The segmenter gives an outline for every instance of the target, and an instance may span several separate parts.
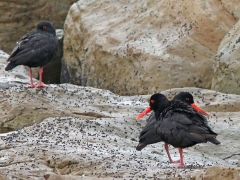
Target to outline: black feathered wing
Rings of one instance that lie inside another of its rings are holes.
[[[47,32],[41,33],[37,31],[34,31],[27,34],[21,38],[7,60],[9,63],[5,69],[6,70],[10,70],[19,65],[25,65],[30,67],[34,67],[43,66],[53,59],[52,58],[56,55],[58,48],[58,43],[57,38],[53,35]]]
[[[150,144],[154,144],[155,143],[160,142],[162,141],[161,137],[157,134],[156,123],[157,123],[156,119],[155,114],[153,111],[152,113],[147,120],[147,123],[143,129],[140,133],[139,139],[139,143],[137,147],[136,146],[136,150],[140,151],[145,147]]]
[[[183,148],[192,146],[198,143],[203,143],[208,141],[217,144],[221,143],[215,138],[217,134],[211,130],[207,123],[207,119],[202,115],[191,107],[185,103],[178,101],[177,103],[172,101],[170,106],[167,111],[163,112],[159,118],[156,124],[157,133],[161,138],[165,142],[174,146],[175,147],[179,147]]]

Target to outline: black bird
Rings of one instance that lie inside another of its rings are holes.
[[[42,78],[43,68],[46,64],[52,60],[57,53],[58,49],[58,41],[56,36],[56,32],[54,27],[50,22],[46,21],[42,21],[37,25],[37,29],[28,33],[21,38],[17,43],[16,47],[15,47],[7,60],[9,62],[6,67],[5,69],[6,71],[11,70],[17,66],[20,65],[24,65],[29,67],[30,69],[30,83],[29,87],[48,87],[47,85],[42,82]],[[34,84],[32,78],[32,67],[40,67],[39,72],[39,82],[38,84]]]
[[[137,118],[137,120],[152,110],[154,111],[149,118],[146,125],[140,134],[140,138],[139,143],[136,149],[140,151],[149,144],[158,143],[156,142],[165,141],[165,147],[170,163],[174,163],[171,158],[168,148],[168,144],[178,148],[180,155],[180,166],[184,166],[182,154],[182,148],[190,147],[198,143],[201,143],[209,141],[215,144],[221,144],[216,138],[217,134],[211,130],[207,123],[206,118],[197,111],[200,111],[206,115],[208,114],[206,113],[194,104],[193,98],[191,94],[186,92],[182,92],[176,95],[172,101],[168,101],[168,99],[162,94],[158,93],[151,96],[150,101],[150,106],[143,111]],[[190,106],[192,101],[193,107]],[[198,110],[193,109],[197,108]]]
[[[147,124],[146,125],[143,129],[140,134],[140,138],[138,146],[137,145],[136,150],[140,151],[144,148],[149,144],[153,144],[162,141],[161,137],[157,134],[156,130],[157,128],[156,126],[157,120],[156,120],[154,112],[153,112],[147,120]],[[202,114],[208,117],[209,117],[209,115],[194,103],[194,100],[192,94],[188,92],[181,92],[176,95],[175,95],[173,99],[180,100],[190,105],[196,110]],[[169,152],[168,145],[169,144],[165,143],[165,149],[167,153],[170,163],[174,163],[174,162],[171,157]],[[138,119],[145,115],[150,109],[150,105],[146,110],[141,113],[137,118]]]

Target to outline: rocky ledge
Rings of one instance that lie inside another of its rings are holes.
[[[181,91],[190,91],[194,96],[195,102],[211,115],[209,119],[209,124],[218,134],[221,145],[216,146],[210,143],[200,144],[190,148],[184,149],[184,156],[186,163],[186,168],[175,168],[169,163],[162,143],[151,145],[139,152],[135,150],[138,140],[139,133],[146,122],[143,118],[139,121],[135,120],[136,115],[147,106],[150,95],[126,96],[120,96],[107,90],[64,84],[57,85],[51,84],[49,88],[43,89],[30,89],[25,87],[29,77],[25,71],[20,67],[10,72],[1,71],[0,87],[1,127],[15,131],[0,134],[0,179],[34,179],[39,180],[46,179],[51,180],[58,179],[111,179],[115,178],[126,179],[146,179],[150,178],[161,179],[213,179],[239,179],[239,157],[240,99],[240,95],[226,94],[215,91],[197,88],[180,88],[161,91],[170,99],[177,93]],[[177,149],[171,148],[170,150],[175,160],[179,158]],[[3,71],[5,61],[1,60],[0,67]],[[0,58],[5,56],[3,52]]]

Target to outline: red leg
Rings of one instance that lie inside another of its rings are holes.
[[[178,163],[180,161],[173,161],[169,152],[169,146],[166,142],[165,145],[165,149],[167,153],[168,159],[169,157],[169,162],[172,163]]]
[[[36,86],[33,84],[32,75],[32,70],[33,69],[29,68],[30,78],[30,85],[28,85],[28,87],[33,88]]]
[[[44,84],[42,81],[42,79],[43,67],[40,67],[39,70],[39,83],[35,86],[36,88],[43,87],[48,87],[48,85]]]
[[[173,159],[172,161],[169,151],[168,145],[169,144],[165,143],[165,149],[167,153],[167,155],[169,159],[170,163],[173,163]]]
[[[179,166],[184,166],[183,157],[183,152],[182,148],[178,148],[180,156],[180,162]]]

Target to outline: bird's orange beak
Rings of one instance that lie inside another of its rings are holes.
[[[137,120],[141,118],[145,115],[151,111],[151,109],[149,105],[145,110],[136,117],[136,121]]]
[[[193,103],[193,104],[190,105],[195,109],[195,110],[204,115],[208,117],[209,119],[209,115],[199,107]]]

